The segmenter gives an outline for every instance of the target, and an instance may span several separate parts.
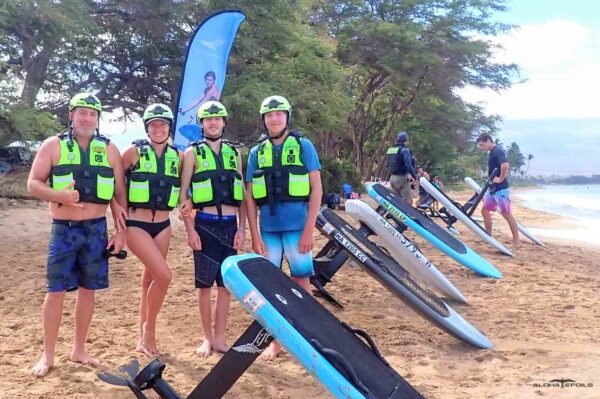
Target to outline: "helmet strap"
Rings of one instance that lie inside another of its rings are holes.
[[[204,135],[204,139],[213,142],[215,142],[219,140],[223,137],[223,134],[221,133],[222,134],[217,137],[211,137]]]
[[[68,139],[71,144],[71,146],[74,140],[73,135],[73,124],[71,120],[69,124],[68,135]]]
[[[263,124],[268,135],[270,139],[274,139],[275,140],[280,138],[284,135],[286,131],[290,129],[290,123],[291,115],[289,111],[286,111],[287,115],[286,123],[286,127],[279,133],[277,135],[273,136],[270,134],[265,122],[264,121],[264,115],[262,116]]]
[[[271,135],[269,132],[269,138],[273,140],[279,139],[279,138],[283,137],[287,130],[287,125],[281,132],[276,135]]]
[[[223,128],[220,135],[217,137],[208,137],[208,136],[204,134],[204,129],[201,124],[200,126],[202,130],[202,136],[204,140],[209,140],[207,141],[215,142],[221,139],[223,136],[225,132],[225,125]]]

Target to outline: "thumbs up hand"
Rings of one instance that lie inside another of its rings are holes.
[[[69,184],[62,190],[59,193],[60,200],[58,202],[66,206],[71,206],[81,208],[83,207],[83,204],[79,203],[79,192],[71,189],[75,186],[75,180]]]

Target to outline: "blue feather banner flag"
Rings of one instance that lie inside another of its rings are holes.
[[[196,120],[196,113],[199,106],[206,101],[215,100],[220,100],[225,82],[228,57],[240,24],[245,18],[244,14],[237,10],[226,10],[208,16],[196,29],[189,44],[181,80],[177,108],[174,132],[174,143],[180,150],[184,150],[190,141],[199,140],[202,136],[202,132]]]

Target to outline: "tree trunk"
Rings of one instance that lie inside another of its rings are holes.
[[[35,100],[47,76],[47,70],[51,54],[54,50],[50,50],[46,47],[39,52],[35,57],[24,60],[23,64],[26,74],[23,90],[21,94],[21,101],[33,108]]]

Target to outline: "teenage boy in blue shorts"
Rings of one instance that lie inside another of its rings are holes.
[[[277,266],[281,267],[283,255],[287,259],[293,279],[308,292],[311,292],[309,279],[314,273],[311,249],[314,244],[313,231],[320,205],[322,194],[319,158],[313,144],[298,132],[289,130],[292,110],[287,98],[275,95],[266,98],[261,104],[260,113],[268,134],[249,152],[246,176],[247,192],[252,194],[246,196],[248,219],[254,252],[264,256]],[[273,360],[280,352],[280,346],[275,340],[263,354],[264,360]],[[260,233],[257,224],[257,206],[260,207]]]

